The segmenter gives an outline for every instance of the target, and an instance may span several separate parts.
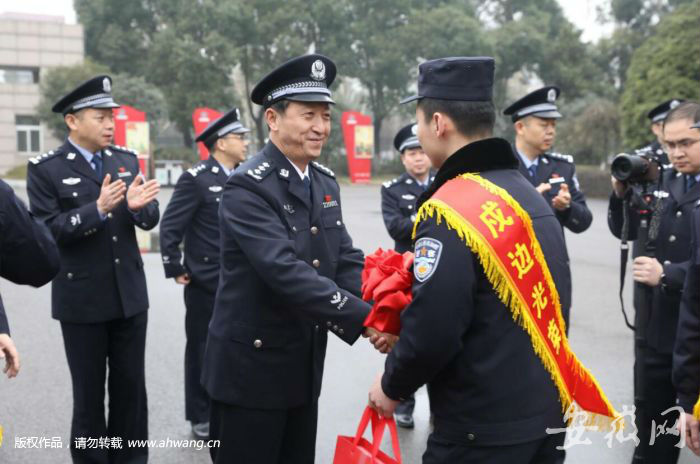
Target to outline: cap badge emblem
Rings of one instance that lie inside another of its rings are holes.
[[[547,98],[548,102],[553,103],[555,102],[556,98],[556,93],[555,89],[550,89],[548,92]]]
[[[316,60],[312,65],[311,73],[311,77],[315,80],[320,81],[325,80],[326,76],[325,66],[322,60]]]
[[[103,80],[103,90],[108,93],[111,92],[111,84],[109,78],[105,77]]]
[[[411,128],[411,132],[413,135],[417,135],[417,124],[413,124]]]

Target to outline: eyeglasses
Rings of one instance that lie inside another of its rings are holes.
[[[678,149],[682,150],[686,150],[693,146],[696,143],[700,142],[700,139],[684,139],[678,142],[672,141],[665,141],[665,146],[668,152],[674,151],[674,150]]]

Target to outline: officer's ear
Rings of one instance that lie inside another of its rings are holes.
[[[526,118],[522,119],[518,119],[514,124],[514,128],[517,135],[522,135],[525,129],[526,125]]]
[[[279,128],[279,121],[282,115],[275,109],[270,107],[265,110],[264,117],[265,121],[269,128],[270,132],[276,132]]]
[[[64,116],[64,121],[69,131],[74,131],[78,130],[79,119],[83,118],[80,111],[76,113],[69,113]]]

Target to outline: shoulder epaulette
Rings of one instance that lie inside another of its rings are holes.
[[[394,178],[394,179],[387,181],[382,184],[385,188],[389,188],[398,183],[399,178]]]
[[[139,154],[135,151],[126,147],[121,146],[117,145],[110,145],[110,148],[114,150],[122,152],[136,156]]]
[[[561,160],[572,164],[574,163],[574,160],[572,156],[558,153],[547,153],[547,156],[557,160]]]
[[[311,164],[318,170],[328,176],[335,179],[335,175],[333,171],[325,166],[315,161],[314,160]]]
[[[191,168],[187,170],[193,177],[197,177],[196,176],[207,168],[206,164],[202,162],[200,162]]]
[[[29,159],[28,161],[31,163],[36,165],[44,162],[50,159],[52,159],[56,157],[56,155],[60,154],[62,152],[52,150],[48,152]]]
[[[244,173],[259,182],[273,171],[271,163],[267,161],[263,161],[256,166],[257,167],[252,167],[246,170]]]

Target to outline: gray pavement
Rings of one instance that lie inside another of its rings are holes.
[[[0,378],[0,424],[4,429],[4,440],[0,450],[0,464],[33,464],[71,462],[67,447],[71,416],[71,387],[59,325],[50,315],[50,285],[37,290],[0,281],[0,291],[9,315],[13,338],[21,353],[22,369],[17,379]],[[574,279],[574,296],[570,332],[571,345],[581,360],[595,375],[615,407],[620,410],[626,405],[632,406],[632,334],[624,325],[617,300],[618,248],[616,240],[608,233],[605,219],[607,202],[600,200],[590,200],[595,220],[590,230],[580,235],[567,234]],[[151,305],[146,356],[150,438],[157,440],[190,440],[189,426],[184,419],[183,381],[184,325],[184,307],[181,288],[165,278],[158,254],[145,254],[144,259]],[[316,462],[331,463],[337,435],[353,435],[366,401],[368,388],[382,367],[383,357],[375,352],[365,340],[359,340],[352,348],[331,335],[329,342],[323,389],[320,404]],[[388,249],[392,244],[384,229],[380,213],[379,186],[342,186],[345,220],[357,246],[370,253],[380,246]],[[590,439],[591,444],[575,446],[568,451],[566,463],[624,463],[630,461],[633,444],[614,441],[608,449],[603,432],[586,432],[582,439]],[[411,431],[399,430],[404,463],[419,463],[429,431],[427,395],[424,388],[417,393],[416,428]],[[209,463],[208,450],[169,447],[150,449],[150,463]],[[19,449],[15,446],[17,437],[61,437],[63,449]],[[687,450],[683,450],[681,463],[697,462]],[[171,192],[165,188],[161,195],[161,205],[166,204]],[[25,196],[20,186],[18,194]]]

